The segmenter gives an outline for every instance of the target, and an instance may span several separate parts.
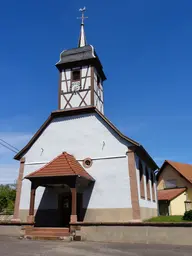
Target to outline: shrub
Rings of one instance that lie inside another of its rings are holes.
[[[183,220],[190,221],[192,221],[192,210],[188,210],[190,211],[186,211],[183,216]]]
[[[14,186],[6,185],[0,185],[0,213],[8,212],[10,212],[8,213],[13,212],[14,207],[14,203],[16,195],[16,190]]]

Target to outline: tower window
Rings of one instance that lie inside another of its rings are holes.
[[[76,70],[72,72],[72,81],[79,81],[80,79],[80,70]]]

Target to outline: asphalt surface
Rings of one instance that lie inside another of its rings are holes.
[[[44,241],[20,240],[14,237],[0,236],[0,256],[61,256],[70,256],[74,255],[81,256],[104,256],[102,255],[111,256],[120,256],[122,255],[135,256],[181,256],[179,255],[186,256],[192,255],[192,246],[153,245],[139,244],[113,243],[107,243],[85,242],[75,242],[53,241]]]

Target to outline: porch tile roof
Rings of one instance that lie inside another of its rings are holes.
[[[167,200],[169,201],[175,198],[181,194],[185,191],[186,191],[186,188],[173,188],[175,189],[171,189],[159,190],[158,193],[158,199],[159,201],[163,200]]]
[[[81,165],[75,158],[75,157],[71,155],[66,152],[63,152],[62,154],[58,156],[50,162],[41,168],[31,173],[24,178],[28,178],[27,179],[42,177],[49,177],[76,176],[80,176],[88,179],[94,181],[94,180],[85,170]]]

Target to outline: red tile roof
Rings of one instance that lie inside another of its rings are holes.
[[[184,163],[176,162],[168,160],[164,161],[167,162],[169,164],[175,169],[190,182],[192,183],[192,165]]]
[[[66,152],[63,152],[63,153],[44,166],[38,170],[34,172],[33,172],[25,177],[26,178],[31,179],[29,178],[44,177],[53,177],[58,176],[56,177],[67,176],[79,176],[84,177],[90,180],[94,181],[94,180],[85,170],[75,158],[71,155]]]
[[[186,191],[186,188],[173,188],[175,189],[171,189],[159,190],[158,193],[158,200],[167,200],[169,201],[175,198],[181,194],[185,191]]]

